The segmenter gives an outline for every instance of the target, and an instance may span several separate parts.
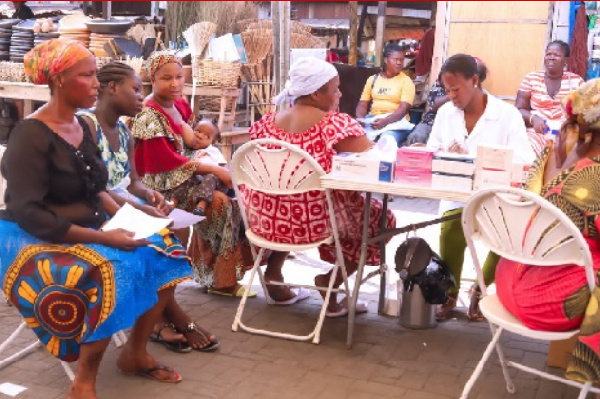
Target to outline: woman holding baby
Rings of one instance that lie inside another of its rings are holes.
[[[135,159],[136,169],[146,186],[163,194],[166,199],[175,203],[177,207],[191,212],[195,210],[206,215],[206,220],[194,226],[192,238],[188,250],[192,259],[196,276],[212,293],[236,296],[243,295],[243,287],[237,283],[252,264],[251,257],[242,257],[242,248],[248,248],[240,237],[241,217],[237,204],[215,186],[221,185],[226,188],[231,188],[231,174],[227,168],[214,162],[205,162],[204,157],[196,158],[196,149],[203,145],[202,140],[212,142],[216,133],[210,133],[208,140],[202,137],[208,129],[200,123],[194,133],[195,118],[189,104],[181,97],[184,83],[181,61],[169,52],[156,52],[147,60],[146,69],[151,78],[153,93],[146,98],[143,110],[132,121],[132,133],[136,140]]]

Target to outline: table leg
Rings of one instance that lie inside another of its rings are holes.
[[[380,286],[378,308],[378,314],[384,314],[384,308],[386,297],[386,267],[387,269],[386,260],[386,243],[385,239],[379,241],[380,255]],[[387,217],[388,199],[388,194],[384,194],[383,199],[383,204],[382,213],[380,221],[380,232],[384,232],[386,228]]]
[[[227,139],[223,140],[223,144],[221,147],[221,151],[223,156],[226,160],[228,164],[230,164],[232,156],[232,148],[233,146],[230,138],[225,138]]]
[[[34,107],[33,100],[24,100],[23,113],[23,117],[26,117],[33,113],[34,109]]]
[[[220,108],[218,120],[218,127],[220,131],[223,131],[225,114],[226,109],[227,105],[227,98],[223,95],[222,94],[220,101]]]
[[[367,252],[368,230],[370,218],[371,192],[367,192],[365,200],[366,203],[363,220],[363,230],[361,248],[361,253],[356,273],[355,282],[352,295],[349,301],[348,327],[347,344],[348,349],[352,349],[356,305],[362,280],[363,272],[366,261]]]

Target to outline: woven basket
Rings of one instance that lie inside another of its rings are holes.
[[[192,71],[193,77],[199,85],[203,86],[226,87],[237,87],[241,69],[241,63],[237,62],[224,62],[214,61],[210,59],[201,59],[197,56],[195,56],[192,65]]]

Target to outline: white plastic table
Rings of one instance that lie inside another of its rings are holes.
[[[337,176],[333,174],[329,174],[321,178],[322,187],[329,191],[334,190],[360,191],[366,193],[366,204],[363,219],[363,227],[361,245],[361,253],[356,274],[355,282],[349,303],[347,347],[352,347],[356,305],[361,284],[363,283],[363,276],[367,253],[367,245],[379,242],[381,257],[379,273],[381,275],[378,311],[382,315],[385,298],[385,271],[386,267],[385,250],[386,240],[396,235],[460,217],[457,215],[430,220],[397,228],[389,229],[385,227],[387,208],[387,196],[391,195],[416,197],[434,199],[466,202],[474,192],[457,191],[397,183],[380,182],[360,180],[354,177]],[[377,236],[369,238],[368,229],[370,218],[370,201],[373,193],[384,194],[382,217],[380,221],[381,233]]]

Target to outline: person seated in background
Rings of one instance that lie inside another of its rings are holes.
[[[487,93],[481,88],[479,67],[475,58],[465,54],[456,54],[447,59],[441,70],[441,80],[451,101],[445,104],[438,110],[427,145],[427,147],[449,152],[476,155],[478,145],[483,144],[504,145],[514,149],[516,160],[530,165],[534,160],[535,156],[530,146],[526,145],[528,141],[523,120],[515,107]],[[440,256],[454,276],[457,285],[449,290],[448,301],[439,307],[436,317],[438,321],[446,320],[449,312],[455,308],[459,291],[465,251],[467,247],[460,217],[464,203],[459,202],[441,201],[440,208],[444,217],[455,216],[458,218],[441,223],[440,246]],[[467,315],[471,320],[478,321],[484,320],[478,306],[480,295],[478,288],[475,284],[470,291],[471,302]],[[491,252],[483,267],[486,284],[492,284],[497,256]]]
[[[331,49],[331,42],[328,41],[327,43],[326,52],[326,61],[332,63],[339,62],[339,58],[335,50],[336,49]]]
[[[382,134],[392,136],[400,147],[412,129],[412,127],[406,118],[415,96],[415,87],[412,81],[403,71],[405,55],[403,48],[395,44],[390,44],[384,49],[382,71],[368,79],[365,85],[359,102],[356,109],[356,118],[374,117],[372,122],[367,123],[367,137],[372,140],[376,140]],[[386,129],[389,125],[403,120],[407,121],[408,129]],[[381,134],[376,132],[384,130]]]
[[[544,70],[529,73],[523,79],[517,93],[517,97],[515,105],[519,110],[526,125],[529,138],[532,148],[538,156],[545,147],[547,134],[554,130],[558,130],[565,118],[561,105],[561,100],[569,93],[583,84],[584,80],[579,76],[565,70],[570,54],[570,48],[568,44],[558,39],[549,43],[546,48],[544,58]]]
[[[365,152],[374,145],[366,136],[363,128],[349,115],[337,112],[340,97],[338,72],[333,65],[314,57],[303,57],[294,62],[290,69],[290,79],[286,84],[284,91],[272,100],[277,106],[290,96],[294,105],[289,109],[268,114],[251,126],[252,139],[277,139],[296,145],[310,154],[327,172],[331,171],[333,155],[339,152]],[[243,191],[243,200],[246,205],[248,226],[255,234],[274,242],[301,244],[318,241],[331,236],[331,229],[327,204],[324,192],[312,192],[290,196],[274,195],[248,190]],[[363,216],[366,201],[359,191],[334,190],[332,197],[347,274],[351,275],[356,271],[361,251]],[[264,277],[267,282],[268,295],[280,305],[288,305],[307,298],[308,294],[301,291],[294,293],[287,287],[269,284],[270,280],[284,282],[282,271],[287,252],[272,252],[268,258]],[[387,229],[396,226],[394,215],[389,209],[384,216],[382,203],[375,199],[371,199],[369,236],[379,234],[381,217],[385,216]],[[345,299],[338,302],[336,292],[331,295],[326,317],[340,317],[348,314],[348,306]],[[322,260],[334,264],[337,258],[334,244],[323,244],[318,248]],[[380,245],[373,244],[368,246],[366,264],[377,265],[380,261]],[[320,287],[327,287],[332,271],[315,277],[315,284]],[[338,288],[343,281],[341,271],[335,276],[334,287]],[[359,304],[356,312],[367,312],[366,304]],[[291,228],[275,228],[271,226],[291,226]],[[296,210],[289,212],[291,202]]]
[[[77,113],[89,125],[93,140],[96,144],[108,172],[107,190],[115,202],[114,213],[126,202],[152,216],[159,217],[166,217],[170,210],[161,194],[145,186],[137,173],[134,162],[134,144],[132,135],[124,123],[119,120],[121,116],[134,117],[142,108],[143,100],[141,79],[131,67],[121,62],[110,62],[98,70],[99,92],[96,107],[91,110],[81,111]],[[161,317],[154,327],[150,340],[163,344],[166,348],[175,352],[184,353],[194,350],[203,351],[215,350],[220,343],[214,336],[192,321],[191,317],[181,308],[174,297],[169,298]],[[173,241],[180,245],[176,237],[171,237]]]
[[[600,291],[597,286],[590,294],[584,268],[578,265],[568,264],[552,267],[541,267],[500,259],[496,271],[496,292],[503,305],[528,328],[555,331],[581,329],[565,374],[567,378],[584,382],[600,383],[600,349],[597,343],[600,338],[600,311],[598,305],[600,301]],[[597,180],[600,173],[600,85],[599,78],[587,82],[563,99],[566,121],[562,126],[555,142],[549,142],[531,169],[525,188],[538,194],[563,211],[581,231],[589,247],[592,257],[595,279],[600,268],[600,219],[598,211],[600,207],[600,194]]]
[[[450,100],[449,96],[447,95],[441,82],[441,75],[440,75],[431,89],[428,95],[427,104],[428,110],[406,139],[406,145],[410,146],[419,143],[426,144],[432,129],[436,113],[439,108]]]
[[[23,20],[30,19],[34,19],[35,17],[34,13],[33,12],[30,7],[26,5],[26,1],[12,1],[15,11],[12,16],[13,19],[19,19]]]

